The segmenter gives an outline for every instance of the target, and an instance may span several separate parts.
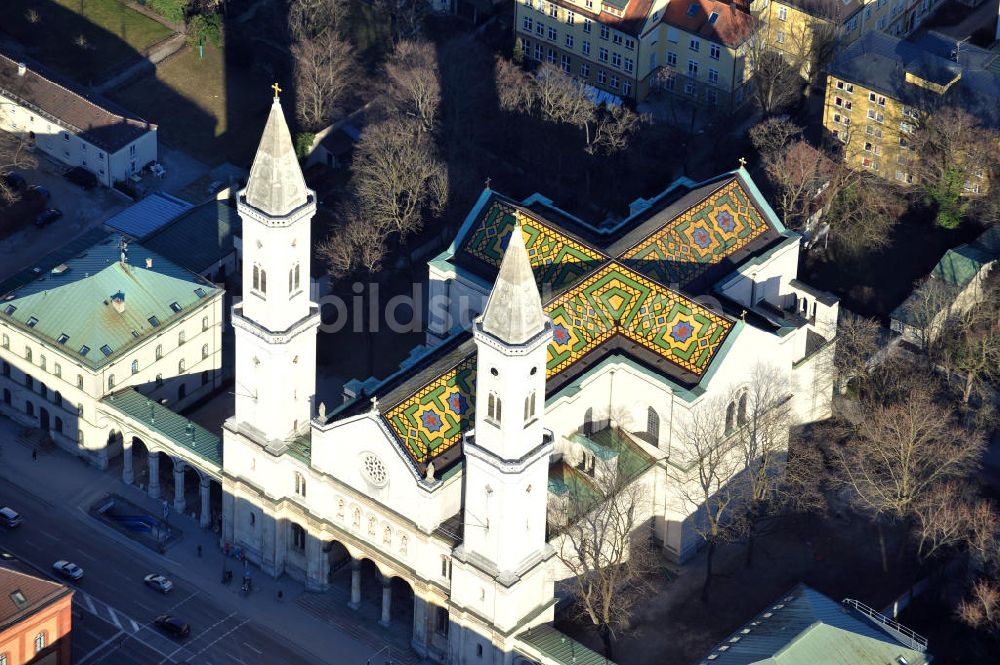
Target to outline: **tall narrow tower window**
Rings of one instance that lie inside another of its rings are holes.
[[[253,289],[259,293],[266,294],[267,288],[266,275],[266,271],[261,268],[256,264],[253,265]]]
[[[535,392],[533,391],[530,395],[525,398],[524,407],[524,420],[526,425],[532,420],[534,419],[535,413]]]
[[[500,399],[496,394],[491,392],[488,398],[488,418],[500,424],[502,417],[502,404]]]
[[[288,280],[288,287],[289,293],[294,293],[298,291],[300,287],[300,267],[297,262],[289,271]]]

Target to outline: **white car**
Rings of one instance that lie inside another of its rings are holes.
[[[59,560],[53,564],[52,568],[56,573],[65,578],[75,580],[80,580],[83,576],[84,572],[82,568],[73,563],[63,560]]]
[[[144,577],[144,583],[152,588],[165,594],[172,590],[173,586],[173,582],[165,576],[158,574],[149,574]]]

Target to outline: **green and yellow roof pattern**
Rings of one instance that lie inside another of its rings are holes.
[[[607,259],[604,254],[577,241],[513,207],[495,198],[479,222],[470,232],[464,246],[465,251],[494,267],[499,268],[511,230],[516,222],[520,223],[524,236],[525,244],[536,279],[536,283],[540,286],[547,284],[556,289],[561,289],[577,281]]]
[[[631,268],[647,276],[668,284],[688,282],[767,231],[769,226],[764,217],[754,205],[738,179],[734,179],[710,197],[690,208],[666,225],[623,253],[619,259]]]
[[[682,295],[615,262],[610,262],[550,302],[544,309],[553,321],[553,338],[547,349],[547,378],[552,378],[617,335],[633,341],[697,377],[702,376],[733,326],[732,321],[707,309]],[[417,462],[426,462],[457,443],[474,422],[476,359],[474,352],[384,413],[385,421]]]

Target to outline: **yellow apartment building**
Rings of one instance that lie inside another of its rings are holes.
[[[939,106],[951,105],[960,107],[976,116],[987,126],[1000,127],[1000,69],[997,55],[972,46],[960,45],[938,33],[931,33],[914,42],[902,40],[877,31],[867,34],[849,46],[831,62],[826,80],[823,123],[830,140],[842,142],[844,160],[855,169],[869,171],[902,185],[914,183],[913,164],[916,157],[912,145],[913,134],[925,113]],[[985,192],[987,174],[981,172],[972,176],[965,186],[969,194]]]
[[[745,44],[752,33],[754,20],[745,6],[709,0],[517,0],[515,16],[516,38],[526,60],[550,63],[599,91],[619,98],[641,103],[652,90],[659,90],[700,105],[729,108],[740,105],[748,96],[746,92],[750,77],[745,64]]]

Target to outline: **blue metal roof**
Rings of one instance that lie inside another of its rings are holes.
[[[105,227],[139,240],[143,240],[157,230],[172,221],[191,208],[191,204],[167,194],[152,194],[122,211],[105,222]]]

